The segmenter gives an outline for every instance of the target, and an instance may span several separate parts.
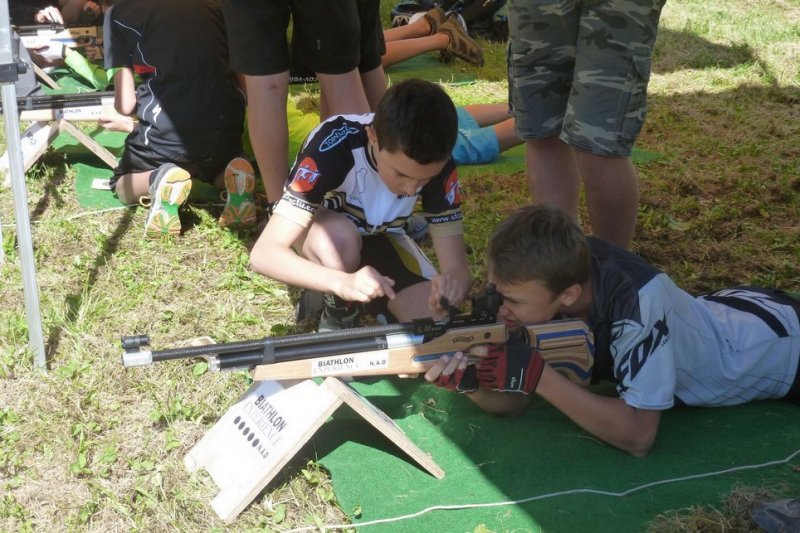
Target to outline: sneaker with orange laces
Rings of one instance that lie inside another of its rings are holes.
[[[161,166],[155,170],[150,185],[150,200],[148,216],[145,225],[144,236],[149,239],[153,239],[168,235],[179,235],[181,231],[181,225],[178,213],[179,207],[185,203],[189,196],[192,184],[189,173],[176,165],[169,163]]]
[[[443,33],[447,35],[450,41],[447,48],[442,54],[444,59],[449,54],[479,67],[484,65],[484,59],[482,51],[480,47],[468,34],[465,28],[456,17],[452,14],[447,17],[445,21],[439,25],[438,33]]]
[[[253,166],[246,159],[239,157],[233,159],[227,166],[224,173],[225,191],[223,191],[222,196],[226,203],[218,222],[221,228],[248,228],[254,226],[257,220],[254,200],[255,178],[255,172]]]

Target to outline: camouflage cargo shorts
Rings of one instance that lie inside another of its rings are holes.
[[[508,48],[509,101],[514,111],[518,136],[527,140],[559,135],[566,143],[597,155],[628,157],[645,119],[652,53],[664,0],[509,0],[509,25],[510,35]]]

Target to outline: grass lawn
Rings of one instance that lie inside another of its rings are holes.
[[[179,361],[125,371],[120,362],[120,334],[147,333],[156,348],[173,347],[190,338],[207,335],[220,342],[306,331],[293,323],[294,290],[250,272],[247,259],[254,235],[218,229],[219,205],[189,206],[182,212],[184,235],[157,243],[143,240],[144,208],[88,213],[75,200],[74,172],[59,153],[50,152],[27,174],[27,184],[48,366],[48,372],[34,371],[30,354],[11,191],[0,188],[0,218],[6,262],[0,266],[0,531],[208,531],[225,529],[208,504],[217,491],[208,476],[187,474],[182,458],[251,382],[247,372],[209,373],[200,361]],[[800,290],[800,4],[797,0],[670,0],[666,5],[655,52],[647,121],[636,146],[662,156],[639,168],[642,199],[633,248],[693,293],[736,283]],[[263,531],[346,521],[313,454],[305,449],[237,519],[235,530]],[[511,210],[530,201],[524,174],[498,175],[488,170],[462,181],[468,245],[476,287],[482,283],[487,233]],[[503,47],[486,45],[486,66],[477,70],[456,61],[452,68],[467,69],[482,81],[447,88],[456,104],[505,101],[507,89]],[[652,526],[657,531],[730,531],[736,508],[720,498],[721,513],[706,508],[659,519]],[[722,518],[708,529],[685,526],[686,515]],[[308,90],[295,97],[313,107],[317,95]]]

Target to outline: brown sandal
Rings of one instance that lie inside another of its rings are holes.
[[[428,35],[433,35],[437,33],[441,24],[443,24],[447,18],[447,15],[442,8],[437,6],[425,13],[424,17],[428,22],[430,27],[430,31]]]
[[[467,33],[454,17],[451,15],[442,23],[439,26],[438,32],[446,34],[450,40],[446,52],[467,62],[480,67],[484,65],[484,59],[482,51],[478,45]]]

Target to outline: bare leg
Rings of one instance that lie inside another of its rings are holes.
[[[431,313],[427,303],[431,288],[431,282],[421,282],[406,288],[396,294],[395,298],[389,301],[387,306],[389,310],[399,322],[409,322],[415,319],[431,317]]]
[[[383,33],[385,42],[390,42],[428,36],[431,32],[431,27],[427,20],[423,17],[413,23],[397,27],[384,30]]]
[[[286,103],[288,96],[288,72],[264,76],[245,76],[245,90],[248,98],[248,130],[266,193],[268,202],[273,203],[278,201],[283,193],[283,188],[288,178],[288,130],[286,110]]]
[[[586,202],[593,235],[624,248],[629,248],[636,226],[639,202],[639,191],[638,176],[630,158],[601,156],[575,149],[578,164],[586,191]]]
[[[323,121],[333,115],[344,114],[364,114],[369,113],[370,107],[361,84],[361,78],[357,68],[347,73],[334,75],[317,73],[322,96],[320,104],[320,117]]]
[[[501,153],[515,146],[522,144],[524,141],[517,136],[515,130],[515,122],[514,118],[508,118],[492,127],[498,140],[499,150]]]
[[[371,111],[375,111],[379,102],[387,88],[387,83],[382,65],[370,71],[363,73],[360,75],[363,88]]]
[[[149,178],[152,171],[143,172],[129,173],[121,175],[116,184],[115,192],[121,202],[126,205],[133,205],[138,204],[141,198],[149,195]]]
[[[322,208],[317,211],[301,245],[302,255],[310,261],[333,269],[352,273],[358,269],[360,262],[362,241],[355,224],[345,216],[337,212]]]
[[[481,127],[500,123],[513,116],[509,111],[509,104],[501,103],[496,104],[475,104],[464,106],[464,108]]]
[[[428,52],[446,49],[450,41],[448,36],[443,33],[438,33],[430,36],[387,42],[386,47],[387,51],[382,57],[382,64],[384,68],[402,61]]]
[[[574,151],[571,147],[554,136],[526,142],[526,157],[528,184],[534,203],[545,203],[553,205],[576,217],[578,213],[578,198],[581,182]]]

